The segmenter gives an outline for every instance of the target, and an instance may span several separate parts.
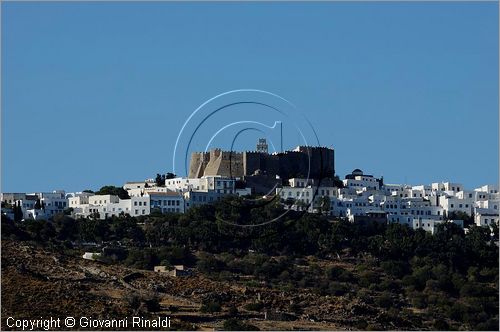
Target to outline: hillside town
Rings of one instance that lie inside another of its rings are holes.
[[[467,230],[467,226],[473,224],[486,227],[499,224],[499,210],[500,196],[497,185],[487,185],[467,190],[462,184],[453,182],[440,182],[416,185],[384,183],[384,178],[366,174],[360,169],[355,169],[342,180],[334,176],[334,166],[333,149],[314,147],[301,147],[279,154],[268,154],[266,139],[260,139],[255,152],[244,152],[231,159],[233,152],[224,152],[216,149],[204,154],[193,153],[188,177],[177,177],[173,174],[158,175],[156,179],[127,182],[122,187],[126,195],[101,194],[88,190],[80,192],[67,192],[60,190],[32,193],[1,193],[2,215],[17,221],[25,219],[48,220],[58,213],[70,214],[74,218],[86,218],[107,219],[113,216],[128,215],[133,217],[144,216],[154,213],[184,213],[192,207],[211,203],[230,195],[255,198],[278,199],[285,209],[318,213],[335,218],[344,218],[352,222],[371,220],[382,222],[404,224],[414,229],[421,228],[433,234],[439,223],[452,222]],[[308,152],[310,164],[315,166],[314,172],[308,172],[306,165]],[[324,168],[326,177],[318,176]],[[283,157],[287,161],[279,163]],[[288,165],[284,171],[282,164]]]

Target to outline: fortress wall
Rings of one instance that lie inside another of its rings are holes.
[[[279,155],[279,172],[280,176],[284,179],[295,177],[307,177],[309,169],[308,157],[306,153],[300,152],[290,151]]]
[[[216,151],[210,153],[210,159],[206,167],[203,175],[211,176],[218,175],[229,177],[239,177],[243,176],[243,167],[242,154],[237,152],[228,152],[219,150],[218,152]]]
[[[219,170],[221,161],[220,154],[216,153],[212,153],[215,151],[210,151],[210,158],[208,162],[202,175],[224,175],[219,173],[218,174]]]
[[[242,153],[234,152],[223,152],[221,157],[221,161],[218,174],[229,177],[239,177],[243,176],[243,157]]]
[[[279,174],[279,160],[278,156],[263,153],[248,151],[250,152],[244,152],[244,157],[243,161],[244,169],[244,174],[248,176],[253,175],[255,171],[260,170],[262,174],[267,174],[274,177],[277,174]]]
[[[265,158],[262,158],[261,163],[261,170],[264,170],[267,175],[274,177],[279,174],[280,174],[280,165],[279,156],[275,155],[265,155]]]
[[[253,175],[256,170],[260,169],[261,161],[260,162],[261,157],[261,153],[253,152],[244,152],[243,155],[243,171],[244,175]]]
[[[334,150],[326,147],[300,147],[295,151],[289,151],[274,155],[250,151],[240,153],[223,151],[219,149],[212,150],[208,153],[193,153],[191,157],[191,161],[189,173],[189,177],[200,177],[204,175],[215,175],[239,177],[253,175],[256,170],[261,170],[262,174],[266,174],[272,177],[278,174],[281,178],[286,179],[293,177],[307,177],[309,170],[309,159],[308,152],[310,155],[310,178],[319,178],[320,174],[324,177],[331,177],[335,174],[334,165]]]
[[[334,150],[322,147],[310,147],[311,163],[311,170],[315,172],[313,172],[315,178],[319,178],[320,174],[324,177],[333,177],[335,173],[334,166]]]
[[[199,152],[195,152],[191,154],[191,156],[189,168],[189,172],[188,177],[191,178],[199,178],[203,175],[206,165],[207,164],[209,159],[209,154],[207,153]]]
[[[323,147],[300,147],[298,151],[289,151],[279,155],[280,159],[279,163],[280,169],[280,174],[282,178],[288,178],[296,176],[299,177],[307,177],[308,173],[310,178],[331,177],[335,174],[334,167],[334,151],[335,150]]]

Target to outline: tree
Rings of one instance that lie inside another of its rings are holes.
[[[82,240],[88,242],[98,242],[102,241],[106,239],[109,233],[109,223],[103,220],[101,220],[97,219],[84,219],[80,220],[79,225],[79,235]]]
[[[102,186],[100,190],[95,193],[97,195],[113,195],[117,196],[121,199],[129,199],[130,197],[127,191],[121,187],[117,187],[110,185],[106,185],[108,186]]]
[[[375,304],[383,308],[389,308],[393,306],[393,301],[390,293],[386,292],[383,292],[380,296],[375,299]]]
[[[165,186],[165,175],[162,175],[158,173],[156,176],[155,180],[156,184],[156,185],[160,187]]]
[[[46,242],[55,237],[56,233],[52,223],[48,222],[44,220],[28,220],[26,224],[26,230],[33,240],[40,242]]]
[[[231,318],[223,322],[223,329],[227,331],[255,331],[259,330],[256,326],[242,322],[235,318]]]
[[[58,234],[58,240],[76,240],[79,229],[76,221],[70,217],[64,214],[56,214],[53,218],[53,222],[55,229]]]
[[[166,177],[166,179],[172,179],[176,177],[177,176],[173,173],[169,172],[167,172]]]
[[[339,175],[335,175],[332,180],[333,180],[333,185],[338,188],[344,188],[344,186],[343,181],[337,176]]]
[[[216,258],[211,255],[206,254],[202,254],[199,259],[196,265],[199,270],[205,273],[217,272],[220,270],[222,263],[216,259]]]
[[[20,202],[17,202],[14,206],[13,208],[14,220],[15,221],[17,222],[22,220],[23,218],[23,213],[22,209],[20,205]]]
[[[462,220],[464,223],[464,227],[468,227],[473,224],[474,224],[474,218],[466,213],[461,211],[453,211],[448,214],[446,219],[449,220]]]
[[[42,208],[41,202],[39,198],[38,197],[34,205],[34,209],[39,210]]]
[[[210,313],[219,312],[222,310],[222,306],[221,305],[218,301],[210,300],[204,300],[201,307],[200,308],[200,312],[206,313]]]
[[[490,227],[492,232],[491,233],[493,237],[493,239],[498,240],[499,236],[499,228],[497,224],[495,223],[491,224]]]
[[[327,215],[330,213],[331,203],[330,198],[327,196],[321,196],[319,200],[320,205],[319,203],[320,210],[322,214]]]

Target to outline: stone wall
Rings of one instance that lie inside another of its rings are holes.
[[[243,153],[222,151],[218,148],[207,153],[197,152],[192,153],[188,178],[199,178],[203,176],[208,176],[219,175],[229,177],[241,177],[244,175],[243,170]]]
[[[196,152],[192,154],[189,172],[189,178],[198,178],[204,175],[219,175],[229,177],[236,177],[251,176],[255,174],[266,175],[272,177],[278,175],[283,179],[288,179],[294,177],[307,177],[309,172],[309,178],[329,177],[333,177],[335,173],[334,166],[334,150],[326,147],[299,147],[297,150],[276,154],[269,154],[249,151],[245,152],[234,152],[222,151],[219,149],[212,150],[208,153]]]

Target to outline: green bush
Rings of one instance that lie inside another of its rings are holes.
[[[443,319],[438,318],[433,321],[433,328],[438,331],[449,331],[450,329],[449,324]]]
[[[235,305],[231,305],[228,310],[228,314],[232,317],[238,316],[239,312],[236,306]]]
[[[349,271],[345,270],[344,270],[337,277],[339,281],[346,282],[352,282],[350,283],[356,282],[354,275]]]
[[[249,311],[254,311],[258,312],[262,310],[263,308],[263,303],[259,302],[254,302],[256,303],[249,303],[244,306],[245,309]]]
[[[131,292],[132,293],[127,293],[124,298],[128,305],[133,309],[138,309],[141,304],[141,299],[139,295],[137,293]]]
[[[200,312],[205,313],[209,313],[220,312],[222,308],[221,304],[219,302],[215,301],[207,301],[205,304],[204,302],[200,308]]]
[[[155,297],[150,297],[143,300],[148,311],[149,312],[157,312],[161,310],[161,308],[158,297],[154,296]]]
[[[298,315],[299,315],[303,313],[303,309],[302,308],[299,304],[295,303],[294,303],[290,305],[290,311]]]
[[[491,318],[484,322],[481,322],[476,325],[474,329],[480,331],[498,331],[499,329],[499,322],[498,318]]]
[[[411,294],[410,293],[410,297],[412,305],[419,309],[423,309],[427,307],[427,299],[426,295],[419,292],[415,292]]]
[[[494,282],[498,280],[499,278],[499,271],[498,267],[494,268],[496,267],[490,268],[485,267],[479,271],[479,276],[482,282]]]
[[[195,266],[199,269],[198,270],[204,273],[210,273],[219,272],[221,269],[223,264],[219,261],[212,255],[207,254],[203,253],[204,254],[201,254]]]
[[[392,280],[384,280],[379,284],[380,286],[379,288],[384,291],[397,291],[400,287],[397,282],[396,282]]]
[[[330,295],[339,296],[343,295],[347,292],[349,288],[344,284],[339,282],[333,281],[329,283],[328,288],[328,292]]]
[[[383,308],[390,308],[392,305],[393,307],[393,301],[390,293],[386,292],[385,292],[375,299],[375,304]]]
[[[336,266],[331,266],[326,269],[326,277],[333,280],[337,279],[337,278],[341,273],[345,271],[343,268]]]
[[[408,271],[409,267],[407,262],[391,260],[387,261],[385,261],[380,264],[381,268],[385,271],[384,272],[395,277],[400,278],[409,272]]]
[[[448,316],[452,319],[460,322],[465,321],[465,315],[467,312],[467,307],[461,303],[457,302],[455,302],[448,310]]]
[[[370,271],[366,270],[366,271],[361,272],[359,278],[358,283],[361,287],[365,287],[366,288],[373,284],[376,284],[380,282],[379,277],[377,273]]]
[[[357,292],[357,297],[367,304],[369,304],[373,303],[373,296],[372,296],[370,291],[365,288],[360,288]]]
[[[153,251],[149,249],[133,249],[129,251],[127,257],[123,263],[128,266],[139,269],[151,270],[156,263],[155,255]]]
[[[418,268],[414,269],[413,274],[412,272],[413,282],[413,286],[418,290],[423,290],[425,286],[427,281],[432,277],[431,267],[427,266],[425,266]]]
[[[360,320],[362,321],[357,321],[354,323],[354,327],[358,330],[366,330],[368,325],[368,323],[364,320]]]
[[[406,275],[408,276],[404,276],[402,280],[402,284],[407,287],[414,288],[414,286],[416,283],[415,278],[411,275]]]
[[[235,318],[231,318],[229,319],[224,321],[223,326],[223,330],[230,331],[257,331],[259,330],[256,326],[242,322]]]

